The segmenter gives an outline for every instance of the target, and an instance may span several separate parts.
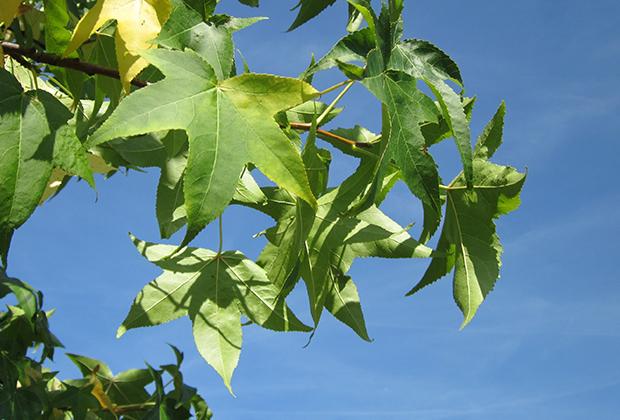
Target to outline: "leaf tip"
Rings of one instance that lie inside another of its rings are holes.
[[[127,332],[127,327],[126,329],[125,325],[120,325],[122,326],[119,326],[116,332],[116,338],[119,339]]]

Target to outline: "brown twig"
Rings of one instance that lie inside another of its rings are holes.
[[[10,56],[23,65],[29,64],[24,60],[24,56],[37,62],[55,66],[73,69],[91,75],[97,74],[121,80],[120,75],[117,70],[81,61],[75,58],[66,58],[53,54],[38,51],[32,48],[24,48],[17,44],[1,40],[0,44],[5,54]],[[354,141],[325,130],[317,128],[317,133],[323,136],[352,146],[368,148],[371,144]],[[293,129],[308,131],[311,129],[311,124],[294,122],[289,124]],[[130,82],[137,87],[145,87],[148,83],[135,79]],[[348,80],[336,86],[339,86],[350,82]]]
[[[368,143],[359,142],[346,138],[325,130],[317,128],[317,134],[348,144],[352,146],[361,147],[369,147],[372,145]],[[311,128],[311,124],[307,123],[303,123],[291,122],[290,127],[298,130],[309,131]]]
[[[1,40],[0,44],[5,54],[9,55],[17,60],[27,57],[37,62],[60,67],[68,68],[86,73],[86,74],[93,75],[97,74],[121,80],[118,70],[108,68],[93,64],[81,61],[75,58],[67,58],[52,54],[38,51],[31,48],[24,48],[17,44]],[[145,87],[148,83],[134,78],[130,83],[137,87]]]

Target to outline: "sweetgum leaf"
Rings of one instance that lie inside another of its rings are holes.
[[[133,328],[157,325],[187,315],[192,320],[195,342],[201,354],[221,376],[229,390],[232,374],[237,364],[241,348],[241,315],[243,314],[255,323],[267,328],[279,331],[309,331],[308,327],[299,321],[283,301],[278,299],[279,292],[262,268],[237,251],[218,253],[206,249],[186,248],[174,256],[175,246],[147,243],[134,238],[134,242],[141,254],[164,270],[163,274],[149,284],[139,293],[117,333],[119,336]]]
[[[398,44],[393,48],[388,65],[389,69],[401,71],[425,82],[437,97],[445,120],[450,128],[460,154],[462,162],[467,185],[471,187],[473,178],[471,137],[469,125],[461,98],[444,80],[449,79],[462,83],[458,68],[450,58],[435,46],[425,41],[409,40]]]
[[[139,404],[148,400],[149,394],[144,388],[153,381],[151,374],[145,369],[131,369],[114,375],[111,370],[106,364],[99,360],[80,355],[67,353],[67,357],[76,365],[84,377],[96,378],[101,387],[96,396],[99,399],[104,399],[109,403],[119,405]],[[78,381],[68,381],[77,385]]]
[[[342,284],[342,279],[356,257],[410,258],[425,258],[430,256],[431,250],[415,241],[405,230],[374,206],[360,213],[351,212],[356,203],[368,188],[367,176],[373,171],[373,161],[363,161],[358,170],[339,187],[328,191],[318,199],[319,206],[308,229],[307,215],[301,212],[300,205],[304,205],[284,191],[271,188],[263,189],[268,200],[266,205],[258,206],[242,203],[265,213],[274,218],[278,223],[274,231],[268,229],[267,234],[270,243],[261,256],[261,263],[271,268],[279,254],[285,253],[299,255],[298,267],[293,270],[294,279],[278,276],[279,282],[286,281],[283,285],[285,293],[300,275],[305,282],[315,327],[319,321],[324,307],[336,314],[337,318],[353,328],[355,332],[363,338],[368,339],[361,312],[356,309],[358,299],[354,286]],[[284,226],[288,235],[280,234]]]
[[[446,193],[446,211],[445,220],[435,255],[422,279],[407,295],[413,294],[444,276],[454,269],[453,283],[455,300],[464,315],[463,328],[471,321],[482,302],[494,286],[499,276],[502,248],[496,229],[494,220],[500,216],[516,210],[520,204],[520,192],[527,176],[510,167],[497,165],[486,160],[501,142],[504,108],[503,103],[497,113],[479,138],[476,147],[477,153],[474,162],[474,189],[468,189],[464,178],[461,174],[451,184]]]
[[[260,74],[245,74],[218,82],[212,67],[193,51],[182,52],[161,50],[152,50],[144,55],[166,75],[166,79],[135,92],[124,100],[113,114],[86,142],[90,146],[100,144],[115,138],[168,129],[185,129],[189,138],[189,155],[184,181],[184,193],[188,224],[188,230],[182,245],[187,244],[210,222],[220,215],[233,197],[237,183],[246,163],[252,162],[268,177],[312,205],[316,204],[298,150],[282,132],[273,117],[277,112],[307,101],[317,94],[316,90],[300,80]]]
[[[380,73],[379,75],[367,78],[362,83],[385,105],[384,114],[384,129],[382,134],[381,149],[372,182],[374,195],[369,196],[369,200],[374,200],[388,165],[393,160],[401,172],[401,176],[413,194],[420,198],[428,210],[429,218],[438,224],[440,217],[441,205],[439,197],[439,176],[435,162],[426,149],[426,144],[420,128],[421,123],[429,121],[436,121],[436,107],[432,101],[417,88],[415,79],[403,74],[392,74]]]

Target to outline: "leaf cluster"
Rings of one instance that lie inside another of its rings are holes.
[[[196,389],[185,384],[180,370],[184,355],[172,345],[177,362],[156,368],[149,365],[142,369],[131,369],[114,375],[106,364],[98,360],[75,354],[66,354],[81,372],[82,378],[59,380],[58,373],[49,369],[46,362],[52,362],[56,349],[64,347],[49,328],[48,318],[53,312],[43,310],[43,294],[20,280],[7,277],[4,270],[0,270],[0,298],[7,309],[0,312],[0,417],[4,419],[27,420],[42,418],[47,419],[93,419],[186,419],[193,415],[196,419],[208,419],[212,417],[212,413]]]
[[[453,272],[453,298],[463,314],[463,326],[470,322],[499,277],[502,248],[495,226],[496,219],[517,209],[526,174],[490,161],[502,142],[505,108],[503,102],[473,146],[470,125],[475,99],[465,95],[465,84],[457,64],[443,50],[428,41],[403,38],[403,0],[388,0],[376,11],[368,0],[347,0],[346,35],[296,78],[250,72],[249,64],[235,56],[234,33],[262,20],[216,14],[218,0],[48,0],[27,5],[9,1],[0,16],[7,55],[0,77],[0,251],[5,269],[12,235],[42,203],[57,194],[75,177],[95,186],[95,180],[123,171],[156,169],[160,172],[154,207],[163,240],[184,229],[183,239],[172,245],[132,239],[140,254],[163,271],[139,292],[117,333],[189,317],[197,349],[229,387],[242,350],[242,326],[251,324],[278,331],[315,332],[325,311],[331,314],[365,340],[370,341],[357,288],[348,272],[356,258],[428,258],[431,262],[422,279],[409,292],[414,293]],[[237,250],[209,250],[192,245],[208,224],[219,223],[220,245],[224,229],[222,213],[232,204],[268,215],[274,224],[263,233],[268,242],[255,262]],[[353,85],[364,86],[381,104],[381,133],[374,133],[364,126],[338,127],[335,123],[343,110],[337,106]],[[419,235],[413,236],[380,209],[396,182],[403,182],[425,211]],[[150,368],[137,375],[155,381],[157,407],[196,407],[193,394],[180,385],[177,367]],[[461,161],[460,174],[445,184],[433,155],[434,146],[450,138]],[[300,0],[290,31],[316,17],[336,1]],[[302,282],[307,292],[310,321],[305,323],[286,304],[287,295]],[[338,185],[330,181],[330,163],[345,154],[357,160],[357,169]],[[90,361],[84,379],[93,390],[116,381],[104,366]],[[336,68],[345,80],[321,91],[312,85],[314,74]],[[173,393],[161,391],[161,371],[173,376],[175,387]],[[98,404],[118,404],[114,397],[106,394]],[[259,1],[240,1],[255,8]],[[27,346],[36,340],[24,334]]]

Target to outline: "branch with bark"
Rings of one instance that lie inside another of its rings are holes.
[[[21,64],[24,65],[30,64],[24,59],[29,59],[35,62],[71,69],[85,73],[89,75],[101,75],[120,80],[120,75],[117,70],[105,67],[82,61],[76,58],[68,58],[57,55],[39,51],[33,48],[26,48],[14,43],[1,40],[0,45],[5,54],[13,58]],[[339,141],[352,146],[363,147],[368,147],[369,144],[354,141],[335,134],[321,128],[317,128],[317,133],[329,138]],[[311,124],[294,122],[289,125],[296,130],[307,131],[311,130]],[[147,82],[135,78],[131,83],[138,88],[147,87]]]
[[[19,61],[24,58],[28,58],[36,62],[54,66],[67,68],[79,71],[91,75],[101,75],[117,79],[121,79],[117,70],[81,61],[76,58],[72,58],[62,57],[57,55],[39,51],[33,48],[25,48],[12,42],[2,41],[0,44],[5,54]],[[145,87],[148,83],[134,78],[130,83],[137,87]]]

